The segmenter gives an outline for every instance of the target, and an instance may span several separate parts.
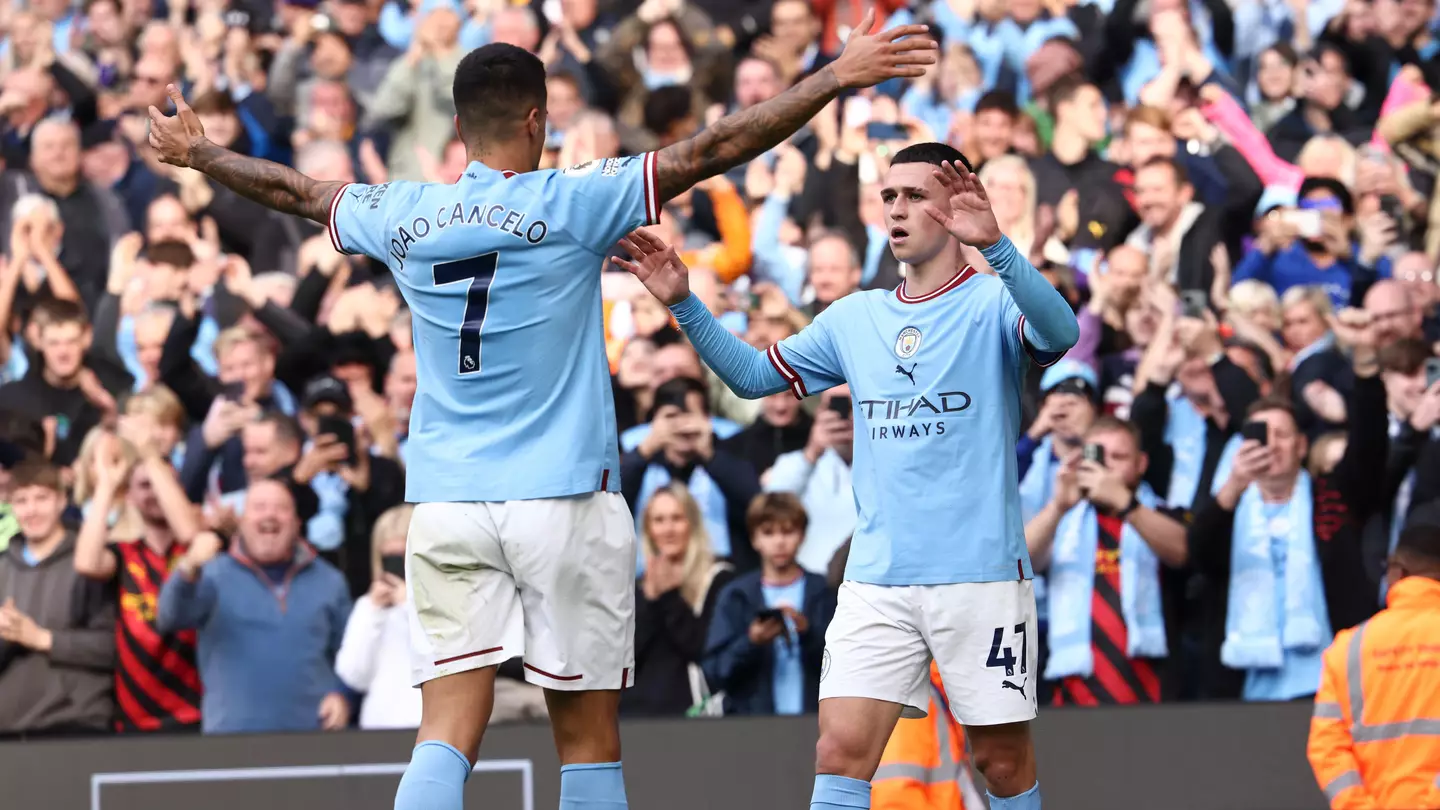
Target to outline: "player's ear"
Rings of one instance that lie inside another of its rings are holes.
[[[542,112],[540,108],[536,107],[532,109],[527,117],[526,124],[529,135],[533,138],[541,135],[544,129],[544,124],[542,120]]]
[[[461,129],[460,119],[458,113],[454,118],[454,128],[457,136],[463,144],[464,138]]]

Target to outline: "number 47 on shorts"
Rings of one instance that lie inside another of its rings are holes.
[[[1006,627],[995,627],[992,644],[986,664],[986,668],[994,668],[1003,667],[1007,677],[1016,675],[1015,668],[1016,658],[1011,647],[1004,645]],[[1020,657],[1019,662],[1019,674],[1027,674],[1027,629],[1025,623],[1014,625],[1013,633],[1019,636]]]

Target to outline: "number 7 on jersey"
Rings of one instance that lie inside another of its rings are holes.
[[[465,375],[479,373],[481,369],[481,336],[488,307],[490,290],[498,265],[498,251],[456,261],[433,265],[433,284],[438,287],[469,281],[465,309],[459,331],[458,374]]]

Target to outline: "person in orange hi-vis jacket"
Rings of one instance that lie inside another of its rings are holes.
[[[890,738],[872,782],[871,810],[982,810],[985,806],[973,784],[966,757],[963,728],[952,716],[936,665],[932,662],[930,673],[931,691],[928,714],[925,718],[899,720]]]
[[[1323,670],[1309,734],[1308,758],[1333,810],[1440,810],[1440,524],[1411,525],[1402,534],[1387,567],[1387,608],[1357,627],[1339,632],[1323,658]]]

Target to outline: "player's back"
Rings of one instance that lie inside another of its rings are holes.
[[[852,391],[855,431],[853,478],[859,518],[847,566],[846,579],[883,585],[909,585],[994,581],[1031,576],[1018,507],[1016,441],[1020,427],[1020,391],[1027,359],[1020,335],[1021,316],[1001,281],[968,269],[954,282],[921,300],[907,300],[900,291],[871,291],[847,296],[825,311],[808,329],[782,344],[782,357],[800,367],[815,349],[803,343],[805,334],[821,327],[818,344],[828,341]]]
[[[455,185],[398,183],[376,186],[347,186],[332,209],[331,232],[341,250],[365,253],[386,262],[399,284],[412,314],[418,381],[408,440],[407,501],[418,502],[523,500],[619,489],[617,438],[603,330],[599,277],[604,255],[620,236],[650,221],[654,206],[651,156],[596,162],[562,172],[502,173],[473,162]]]

